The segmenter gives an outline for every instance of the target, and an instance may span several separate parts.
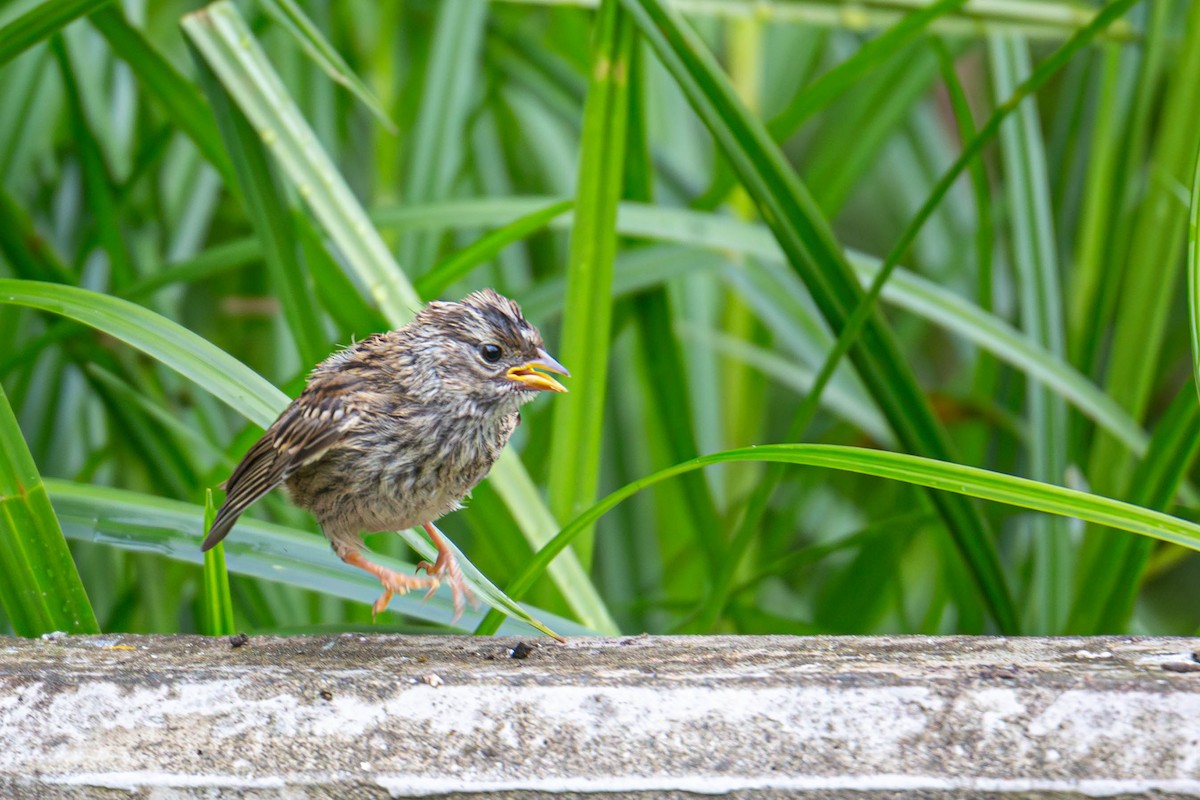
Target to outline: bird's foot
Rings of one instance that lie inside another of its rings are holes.
[[[433,584],[426,595],[426,601],[435,594],[441,582],[445,582],[451,589],[454,612],[454,621],[458,620],[464,611],[466,602],[470,602],[473,608],[477,608],[476,598],[466,582],[457,560],[452,551],[448,549],[440,549],[436,561],[432,564],[423,560],[417,564],[416,571],[424,570]]]
[[[398,595],[403,595],[414,589],[427,589],[430,594],[436,591],[440,584],[440,580],[437,576],[419,577],[405,575],[380,567],[378,574],[381,583],[385,591],[372,605],[373,616],[377,616],[387,609],[393,596]]]

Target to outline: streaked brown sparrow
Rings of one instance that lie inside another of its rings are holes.
[[[570,374],[545,351],[539,331],[524,318],[518,304],[487,288],[456,302],[433,302],[400,329],[371,336],[332,355],[314,369],[305,388],[245,456],[225,484],[227,495],[203,544],[206,551],[224,538],[247,507],[277,486],[285,483],[295,504],[314,514],[337,555],[344,561],[367,571],[381,580],[385,592],[372,606],[376,615],[384,610],[394,595],[425,587],[431,596],[443,580],[452,588],[456,619],[471,596],[452,551],[431,522],[460,506],[460,501],[487,474],[519,422],[519,407],[543,391],[567,391],[556,379],[536,370]],[[405,576],[366,560],[361,533],[400,530],[422,525],[439,552],[435,563],[420,562],[425,576]]]

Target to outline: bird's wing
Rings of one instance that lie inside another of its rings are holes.
[[[242,512],[261,497],[282,483],[298,468],[320,457],[360,420],[361,414],[341,396],[327,394],[323,396],[305,398],[305,402],[295,401],[249,450],[225,483],[227,495],[201,548],[206,551],[214,546],[226,536]]]

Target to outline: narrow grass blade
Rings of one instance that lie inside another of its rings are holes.
[[[426,202],[446,197],[465,158],[466,124],[471,102],[474,98],[474,82],[488,8],[487,0],[443,0],[435,8],[437,12],[415,125],[408,142],[407,174],[404,180],[404,197],[409,203]],[[429,267],[435,256],[437,240],[432,234],[407,236],[401,244],[400,259],[413,274],[419,274]]]
[[[107,4],[110,0],[47,0],[0,28],[0,66],[4,65],[29,48],[48,37],[73,21]]]
[[[418,296],[323,148],[234,5],[222,0],[184,17],[182,24],[186,34],[223,84],[313,211],[364,284],[367,293],[395,326],[409,320],[421,304]]]
[[[897,24],[902,17],[927,6],[930,0],[873,0],[869,3],[851,4],[824,0],[670,0],[670,7],[676,12],[699,18],[753,18],[762,22],[799,23],[861,32],[884,29]],[[1074,2],[1053,2],[1045,0],[1004,0],[1000,2],[971,2],[955,12],[942,17],[932,24],[932,31],[949,36],[976,36],[982,31],[1020,35],[1033,39],[1062,39],[1092,21],[1095,12]],[[596,7],[602,0],[501,0],[516,5],[538,5]],[[1135,40],[1137,32],[1127,23],[1122,22],[1104,33],[1105,38],[1121,41]]]
[[[0,250],[8,260],[12,270],[20,278],[53,281],[66,284],[74,282],[74,275],[37,231],[27,211],[9,194],[0,187]]]
[[[634,27],[617,0],[605,0],[595,21],[592,57],[592,75],[584,110],[583,132],[579,160],[578,193],[571,240],[560,360],[572,370],[571,394],[556,398],[548,490],[550,508],[559,519],[571,518],[592,503],[599,479],[612,311],[610,298],[616,244],[616,215],[622,189],[628,110],[628,74]],[[590,534],[583,535],[575,549],[586,568],[591,562]]]
[[[223,543],[219,542],[215,547],[204,553],[203,562],[203,587],[201,599],[200,632],[206,635],[213,636],[229,635],[235,633],[232,601],[228,576],[226,568]],[[217,508],[213,501],[212,490],[206,490],[205,501],[203,530],[208,532],[216,515]]]
[[[987,470],[900,453],[834,445],[786,444],[761,446],[714,453],[662,470],[625,486],[612,493],[564,527],[551,543],[542,549],[507,589],[510,596],[519,598],[534,583],[554,557],[607,512],[640,491],[675,476],[718,463],[756,461],[812,466],[863,474],[983,499],[1029,510],[1079,519],[1126,531],[1200,551],[1200,525],[1111,498]],[[490,613],[476,633],[492,633],[502,618]]]
[[[1154,541],[1105,530],[1106,545],[1097,558],[1088,563],[1088,570],[1079,575],[1068,633],[1095,635],[1126,630],[1153,551]],[[1200,406],[1190,386],[1184,385],[1155,429],[1149,448],[1134,473],[1129,490],[1129,502],[1157,510],[1168,510],[1173,504],[1180,486],[1192,468],[1200,448]]]
[[[31,637],[55,631],[74,633],[99,633],[99,627],[41,478],[4,391],[0,387],[0,576],[0,603],[16,634]]]
[[[1106,314],[1098,312],[1097,305],[1105,281],[1114,279],[1106,265],[1113,238],[1112,222],[1120,205],[1117,174],[1123,144],[1117,130],[1125,117],[1118,93],[1122,69],[1122,56],[1118,47],[1106,46],[1099,56],[1099,97],[1096,102],[1084,196],[1078,231],[1075,238],[1076,250],[1066,289],[1068,304],[1068,343],[1073,364],[1085,369],[1093,362],[1095,349],[1101,338],[1097,333],[1104,326]]]
[[[1145,414],[1153,389],[1182,260],[1178,256],[1186,234],[1187,210],[1179,195],[1192,176],[1196,153],[1195,120],[1200,119],[1200,4],[1189,4],[1186,30],[1180,45],[1180,59],[1172,68],[1152,151],[1144,199],[1137,212],[1114,326],[1106,385],[1109,394],[1139,421]],[[1096,439],[1087,470],[1097,488],[1116,494],[1124,492],[1133,463],[1122,445],[1105,433]]]
[[[966,4],[966,0],[936,0],[906,16],[898,23],[865,44],[851,57],[814,80],[797,93],[790,103],[769,124],[770,133],[778,140],[786,138],[817,111],[844,92],[867,73],[895,54],[898,50],[918,36],[940,17],[957,10]]]
[[[623,0],[635,22],[721,147],[775,235],[792,266],[804,280],[830,327],[840,332],[860,302],[863,294],[824,217],[759,121],[745,111],[702,42],[662,0]],[[874,312],[865,319],[850,356],[905,448],[939,459],[953,460],[947,437],[886,325]],[[960,497],[937,494],[932,496],[1001,630],[1015,633],[1019,620],[994,545],[980,512]]]
[[[1200,152],[1198,152],[1194,164],[1189,213],[1187,263],[1189,324],[1193,366],[1193,380],[1200,398]]]
[[[239,191],[263,251],[275,294],[280,300],[291,338],[295,344],[300,363],[307,365],[318,363],[328,355],[331,345],[323,329],[323,316],[314,297],[311,282],[299,259],[298,235],[294,228],[292,215],[261,141],[237,106],[233,104],[224,89],[202,60],[199,67],[202,83],[211,104],[237,176]]]
[[[100,244],[107,255],[114,287],[120,288],[133,282],[138,275],[120,225],[115,188],[98,140],[87,118],[79,83],[62,37],[57,37],[49,43],[58,65],[70,112],[70,131],[78,149],[84,180],[84,193],[89,211],[94,219]]]
[[[455,282],[465,277],[476,267],[492,259],[503,249],[514,242],[521,240],[542,229],[574,206],[574,200],[562,200],[526,215],[484,236],[445,259],[414,282],[415,289],[424,300],[436,299]]]
[[[135,28],[131,26],[118,7],[105,7],[91,14],[88,20],[107,40],[115,57],[124,60],[137,76],[139,86],[161,106],[178,129],[192,141],[202,156],[220,172],[230,187],[236,185],[231,164],[221,145],[220,137],[210,110],[197,86],[188,80]]]
[[[374,332],[386,330],[389,326],[386,318],[362,297],[354,283],[329,251],[328,244],[304,209],[293,209],[293,224],[299,234],[299,242],[318,300],[342,331],[359,336]]]
[[[191,380],[261,427],[270,426],[289,399],[274,386],[239,361],[180,325],[129,301],[71,286],[0,278],[0,303],[31,307],[57,314],[93,327],[138,349]]]
[[[1150,438],[1127,413],[1087,377],[1028,338],[1005,321],[930,280],[897,266],[884,282],[878,281],[882,263],[876,258],[850,249],[847,255],[862,284],[872,286],[879,282],[882,299],[960,336],[1048,386],[1136,453],[1143,453]],[[737,220],[727,216],[625,202],[620,205],[616,229],[623,235],[776,261],[786,258],[766,227]],[[543,197],[515,197],[440,203],[422,207],[381,209],[377,218],[389,226],[403,227],[440,223],[441,219],[459,218],[463,226],[504,224],[551,201]],[[954,182],[995,135],[1002,117],[1016,106],[1007,102],[999,116],[991,119],[952,168],[945,173],[921,212],[914,218],[896,251],[906,247],[945,193],[943,189]],[[1018,94],[1023,98],[1051,77],[1064,60],[1058,60],[1047,69],[1044,61]],[[542,313],[562,311],[557,296],[538,287],[532,307]],[[550,280],[542,287],[553,288],[556,284]],[[544,294],[555,303],[541,300]],[[565,224],[562,217],[553,224]]]
[[[353,71],[338,52],[326,39],[294,0],[264,0],[264,6],[270,15],[288,31],[315,63],[333,80],[346,88],[392,133],[396,133],[396,126],[380,102],[366,85]]]
[[[1065,358],[1065,345],[1060,280],[1045,154],[1042,147],[1040,117],[1032,98],[1025,98],[1001,128],[1000,139],[1010,211],[1011,246],[1020,302],[1021,325],[1030,338],[1056,357]],[[1071,547],[1063,520],[1038,516],[1031,521],[1032,552],[1028,632],[1046,635],[1060,632],[1069,609]],[[1059,482],[1064,479],[1067,464],[1068,436],[1066,405],[1046,386],[1032,380],[1026,386],[1026,405],[1031,431],[1030,476],[1040,481]],[[1028,45],[1013,37],[993,37],[988,44],[996,96],[1010,97],[1018,85],[1028,79],[1030,71]]]

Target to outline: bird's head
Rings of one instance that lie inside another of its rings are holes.
[[[539,331],[525,319],[517,303],[488,288],[471,294],[459,302],[433,302],[420,312],[415,322],[425,330],[432,332],[430,355],[435,358],[442,391],[460,393],[485,406],[512,408],[530,400],[540,391],[567,392],[566,388],[547,372],[568,376],[570,372],[546,352]]]

